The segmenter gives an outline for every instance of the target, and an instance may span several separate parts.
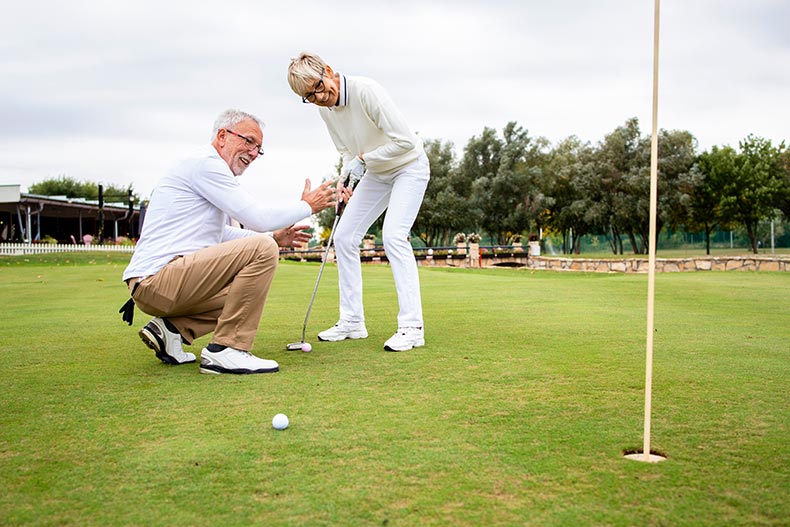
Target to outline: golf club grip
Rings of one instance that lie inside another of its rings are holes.
[[[345,207],[346,201],[338,203],[336,214],[330,233],[314,287],[311,298],[305,317],[302,330],[301,342],[305,342],[306,330],[310,315],[314,302],[324,268],[328,257],[329,251],[332,245],[335,231],[339,220]],[[349,174],[344,181],[343,186],[348,186],[351,177]]]
[[[337,217],[341,216],[346,205],[346,201],[345,200],[338,203],[336,214]],[[348,186],[350,181],[351,175],[349,174],[345,179],[343,183],[343,187],[347,187]]]

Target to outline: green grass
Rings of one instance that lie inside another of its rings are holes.
[[[314,333],[336,322],[336,269],[327,265],[309,327],[313,353],[285,352],[284,345],[297,339],[319,266],[283,262],[274,281],[254,352],[281,362],[279,374],[244,377],[199,375],[197,365],[163,366],[139,340],[135,332],[148,318],[138,311],[135,327],[123,325],[117,311],[128,296],[119,276],[129,255],[56,255],[0,259],[0,293],[4,318],[0,328],[0,398],[0,525],[216,526],[255,525],[462,525],[788,525],[790,466],[787,456],[790,365],[790,274],[744,272],[671,274],[657,276],[652,445],[670,459],[655,465],[623,460],[622,450],[642,447],[646,276],[534,272],[522,270],[421,270],[427,347],[400,354],[382,352],[381,344],[394,330],[397,305],[390,270],[385,266],[364,266],[369,339],[344,343],[318,343]],[[278,411],[289,415],[291,427],[276,432],[269,422]]]

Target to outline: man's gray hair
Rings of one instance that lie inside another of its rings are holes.
[[[262,120],[252,114],[235,109],[228,109],[218,116],[214,123],[212,135],[212,141],[220,129],[227,129],[231,128],[240,122],[246,120],[254,120],[262,130],[265,126]]]

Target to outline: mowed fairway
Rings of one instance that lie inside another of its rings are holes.
[[[285,344],[297,340],[319,265],[282,262],[270,294],[254,353],[280,361],[280,373],[245,377],[199,375],[197,365],[164,366],[135,334],[149,318],[137,310],[134,327],[125,326],[116,310],[128,298],[120,278],[124,258],[99,254],[94,258],[61,256],[0,259],[0,378],[0,525],[214,526],[277,525],[399,526],[586,525],[787,525],[790,514],[790,463],[787,456],[790,403],[790,274],[732,272],[658,275],[657,282],[652,446],[670,458],[656,465],[624,460],[621,452],[642,446],[647,277],[498,270],[477,271],[421,269],[427,346],[407,353],[386,353],[381,345],[395,330],[397,303],[390,270],[385,266],[364,266],[368,340],[321,344],[314,335],[337,319],[336,267],[327,265],[308,329],[313,353],[285,352]],[[271,417],[280,412],[288,414],[292,425],[282,432],[271,428]],[[196,355],[209,340],[203,337],[193,348]]]

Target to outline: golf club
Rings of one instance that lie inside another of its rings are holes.
[[[310,314],[325,265],[327,261],[329,251],[332,245],[335,229],[346,205],[346,201],[341,201],[338,205],[333,223],[319,270],[309,305],[306,314],[303,325],[301,337],[301,341],[287,344],[286,349],[292,351],[299,350],[310,351],[311,347],[306,350],[304,345],[311,346],[305,342],[306,329]],[[344,182],[344,187],[349,185],[350,175]],[[352,182],[352,191],[354,185]]]

